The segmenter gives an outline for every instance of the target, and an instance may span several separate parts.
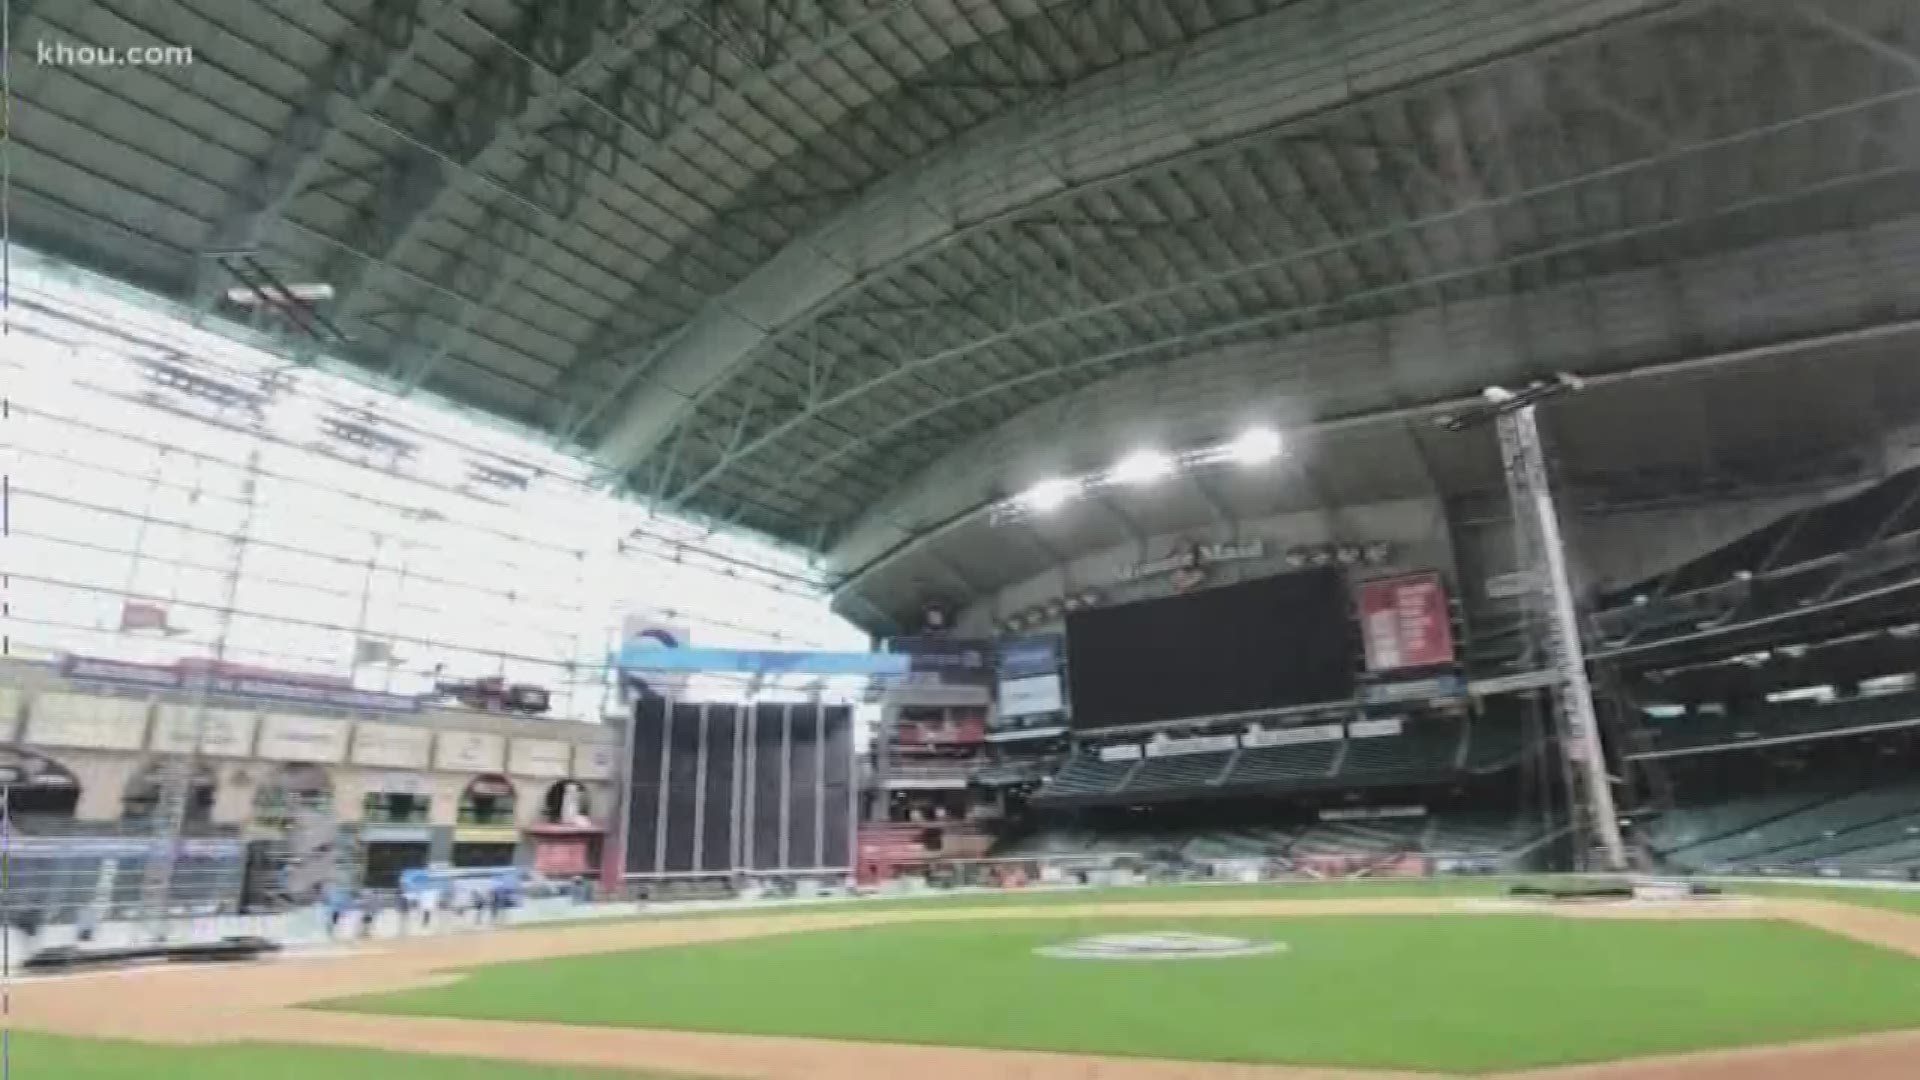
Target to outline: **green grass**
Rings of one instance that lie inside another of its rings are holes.
[[[488,967],[449,987],[364,998],[331,1006],[381,1012],[1049,1050],[1171,1058],[1473,1072],[1560,1064],[1920,1026],[1920,962],[1796,925],[1761,921],[1600,922],[1527,915],[1260,919],[990,920],[905,924]],[[1188,928],[1287,942],[1284,954],[1240,959],[1152,963],[1065,961],[1037,957],[1034,948],[1096,933]]]
[[[826,911],[877,912],[903,910],[1073,906],[1077,905],[1220,900],[1292,900],[1390,898],[1481,898],[1503,896],[1512,884],[1546,879],[1511,877],[1459,877],[1455,878],[1394,878],[1287,881],[1253,884],[1194,883],[1062,889],[1018,889],[964,892],[932,892],[908,896],[748,904],[691,911],[645,911],[633,916],[547,920],[509,926],[513,930],[536,930],[585,925],[614,925],[639,921],[724,919]]]
[[[667,1080],[660,1075],[509,1063],[500,1061],[303,1046],[245,1043],[203,1047],[184,1047],[81,1039],[17,1032],[10,1035],[10,1067],[14,1077],[68,1080],[320,1080],[558,1080]]]

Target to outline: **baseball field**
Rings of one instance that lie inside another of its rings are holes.
[[[489,1077],[763,1077],[769,1080],[998,1077],[1199,1080],[1488,1075],[1620,1080],[1821,1077],[1911,1080],[1920,1066],[1920,893],[1773,888],[1758,895],[1692,904],[1533,905],[1501,899],[1499,882],[1152,889],[845,903],[416,940],[336,955],[222,969],[168,969],[45,980],[15,990],[12,1059],[62,1077]]]

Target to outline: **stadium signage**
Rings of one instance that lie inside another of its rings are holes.
[[[1366,582],[1358,587],[1358,603],[1364,639],[1368,670],[1376,673],[1449,664],[1455,660],[1448,598],[1438,573],[1425,573],[1389,580]]]
[[[908,657],[908,670],[917,673],[936,673],[946,675],[981,675],[992,667],[993,650],[987,641],[926,636],[892,638],[887,641],[887,653]]]
[[[417,712],[421,706],[414,697],[369,691],[293,673],[277,673],[248,668],[223,669],[187,664],[172,666],[151,665],[69,656],[61,662],[62,675],[73,681],[120,687],[205,692],[210,695],[260,701],[298,703],[321,707],[360,711]]]
[[[1197,737],[1184,739],[1160,738],[1147,744],[1148,757],[1166,757],[1200,753],[1230,751],[1238,746],[1235,734],[1226,735]]]
[[[1059,675],[1051,673],[1005,680],[999,684],[998,692],[999,714],[1005,717],[1022,717],[1063,712],[1064,704]]]
[[[1404,723],[1403,718],[1397,717],[1353,721],[1348,724],[1348,737],[1353,738],[1362,738],[1402,735]]]
[[[1361,691],[1363,703],[1370,706],[1387,705],[1426,701],[1440,701],[1460,698],[1468,692],[1468,686],[1462,678],[1450,675],[1436,678],[1373,684],[1363,687]]]
[[[1137,744],[1122,744],[1101,747],[1098,752],[1099,759],[1106,762],[1129,761],[1139,760],[1143,755],[1143,748]]]
[[[998,674],[1003,681],[1033,676],[1054,674],[1060,668],[1061,638],[1057,635],[1040,635],[1001,642],[998,651]]]
[[[1382,806],[1378,807],[1338,808],[1320,810],[1318,814],[1319,820],[1335,822],[1419,818],[1427,816],[1428,810],[1423,806]]]
[[[1340,723],[1267,730],[1251,730],[1241,735],[1241,746],[1250,749],[1321,742],[1338,741],[1344,737],[1344,729]]]
[[[1121,961],[1181,961],[1246,957],[1271,954],[1285,949],[1284,943],[1179,931],[1101,935],[1036,949],[1036,955],[1055,959]]]
[[[1204,578],[1206,568],[1223,563],[1261,559],[1268,553],[1264,539],[1224,543],[1181,543],[1168,555],[1163,558],[1135,563],[1121,568],[1116,580],[1130,582],[1163,576],[1174,575],[1176,588],[1190,588]]]

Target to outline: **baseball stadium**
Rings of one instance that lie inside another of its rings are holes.
[[[1704,1080],[1920,1079],[1920,362],[1920,4],[1897,0],[0,0],[0,1080]]]

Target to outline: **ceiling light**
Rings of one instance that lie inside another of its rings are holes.
[[[1143,484],[1157,481],[1173,471],[1175,463],[1169,456],[1159,451],[1142,449],[1128,454],[1113,468],[1109,478],[1115,482],[1125,484]]]
[[[1279,456],[1283,444],[1278,433],[1271,429],[1262,427],[1247,430],[1237,437],[1230,446],[1229,453],[1233,459],[1244,464],[1262,464]]]
[[[1019,496],[1020,503],[1030,510],[1043,513],[1058,509],[1078,493],[1080,486],[1077,481],[1056,478],[1038,481]]]

